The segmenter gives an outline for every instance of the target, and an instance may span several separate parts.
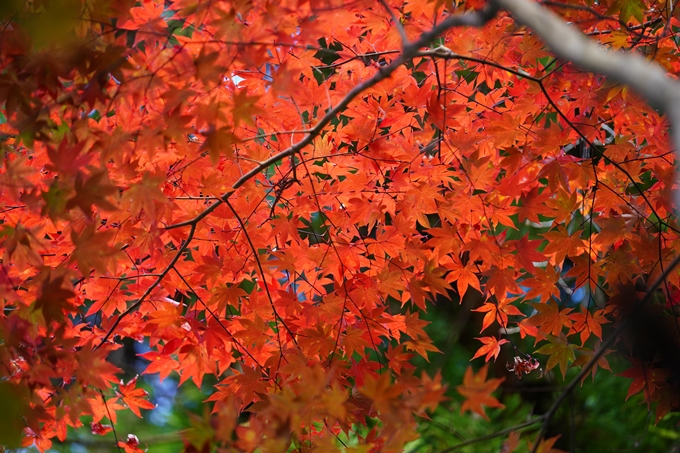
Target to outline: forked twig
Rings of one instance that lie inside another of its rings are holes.
[[[479,27],[485,24],[495,16],[498,10],[497,5],[491,4],[481,10],[448,17],[428,31],[421,34],[420,38],[405,45],[402,54],[390,64],[381,68],[370,78],[352,88],[339,103],[327,112],[314,127],[310,129],[303,139],[282,151],[261,162],[238,179],[229,190],[222,194],[218,200],[192,219],[164,227],[168,230],[187,226],[191,228],[188,236],[169,264],[164,270],[135,303],[118,316],[96,349],[113,335],[115,329],[124,318],[139,308],[143,302],[160,283],[187,249],[192,239],[198,224],[233,195],[236,190],[255,177],[267,168],[283,158],[295,155],[312,142],[336,116],[340,113],[357,97],[369,88],[386,79],[401,66],[416,57],[420,49],[428,46],[437,37],[450,28],[461,26],[468,26]]]

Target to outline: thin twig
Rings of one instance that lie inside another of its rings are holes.
[[[400,35],[402,42],[402,47],[405,48],[409,43],[409,41],[402,23],[395,15],[390,7],[385,0],[379,0],[381,4],[391,17],[392,21],[394,22],[397,29]]]
[[[636,311],[651,299],[657,289],[661,284],[680,263],[680,254],[668,265],[663,273],[650,285],[642,298],[636,304],[628,316],[621,324],[607,339],[602,342],[600,347],[594,353],[590,361],[583,366],[580,371],[561,392],[549,410],[540,416],[532,420],[494,433],[468,440],[452,447],[438,452],[439,453],[448,453],[470,445],[492,439],[509,433],[513,431],[531,426],[541,422],[543,423],[539,434],[534,445],[532,452],[535,453],[547,429],[549,422],[565,399],[568,398],[576,387],[590,371],[597,362],[605,353],[626,327],[629,320],[635,315]]]
[[[607,339],[603,341],[599,349],[594,352],[592,357],[588,363],[583,366],[581,370],[563,390],[550,408],[544,415],[543,426],[533,450],[533,453],[537,452],[537,447],[547,428],[552,417],[563,402],[574,389],[579,382],[590,372],[590,370],[605,353],[616,339],[626,327],[630,319],[634,316],[638,309],[650,300],[655,293],[656,290],[680,262],[680,255],[672,261],[661,275],[649,286],[642,299],[637,302],[627,317],[621,324]]]
[[[97,350],[112,336],[115,329],[123,319],[125,317],[139,308],[144,301],[159,284],[175,265],[181,256],[187,249],[189,244],[193,238],[196,229],[196,225],[191,225],[191,228],[187,238],[177,252],[165,269],[161,272],[153,283],[146,290],[139,299],[118,316],[116,320],[109,329],[106,334],[102,339],[100,343],[94,346],[92,350]]]
[[[121,449],[119,444],[119,440],[113,419],[110,412],[105,396],[102,390],[100,388],[98,391],[100,394],[107,413],[108,418],[111,422],[111,426],[114,437],[115,443],[116,443],[116,447],[119,453],[121,452]]]
[[[521,424],[517,425],[483,436],[468,440],[468,441],[457,444],[447,449],[439,451],[438,453],[449,453],[470,445],[482,442],[511,433],[511,432],[530,427],[544,420],[545,414]]]
[[[667,114],[673,133],[673,140],[676,151],[680,156],[680,83],[670,77],[666,71],[657,63],[649,61],[641,55],[633,52],[609,50],[589,38],[576,28],[565,23],[563,19],[548,9],[530,0],[491,0],[492,4],[509,12],[518,23],[525,25],[538,35],[557,56],[574,64],[590,72],[599,73],[612,80],[625,84],[640,94],[650,106]],[[675,202],[676,206],[680,206],[680,193],[677,193]]]

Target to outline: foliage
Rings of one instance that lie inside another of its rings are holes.
[[[588,373],[599,380],[615,337],[629,362],[613,380],[631,382],[627,396],[649,405],[657,422],[680,410],[676,300],[680,290],[678,226],[671,199],[676,172],[665,119],[625,87],[556,59],[528,29],[516,25],[511,16],[479,1],[200,0],[36,0],[2,2],[0,53],[0,269],[1,395],[10,395],[11,413],[22,414],[23,439],[14,430],[0,431],[0,444],[34,446],[42,451],[78,432],[91,431],[125,452],[142,452],[147,444],[139,434],[117,433],[118,417],[142,417],[157,404],[122,358],[137,341],[144,374],[203,391],[203,409],[187,416],[192,428],[180,434],[185,451],[401,451],[428,434],[427,417],[441,418],[448,397],[464,401],[450,414],[488,417],[485,409],[516,414],[515,425],[525,422],[529,407],[509,397],[499,402],[498,389],[512,376],[543,374],[573,377],[555,404],[534,422],[544,424],[538,438],[507,433],[504,450],[560,451],[560,439],[546,430],[560,403]],[[673,6],[640,0],[602,1],[546,4],[602,45],[641,53],[674,76],[680,68]],[[426,316],[433,309],[456,310],[450,333],[458,336],[474,312],[482,313],[468,359],[477,358],[455,382],[445,371],[423,365],[449,352],[433,341]],[[500,358],[501,362],[489,378],[490,359]]]

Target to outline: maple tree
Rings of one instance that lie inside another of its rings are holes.
[[[504,407],[494,394],[506,377],[488,378],[488,362],[507,351],[507,376],[581,368],[547,413],[528,422],[543,428],[528,444],[533,451],[556,452],[557,437],[546,437],[547,424],[561,403],[588,374],[609,366],[606,356],[620,337],[631,364],[621,377],[632,379],[628,396],[642,392],[657,421],[680,408],[677,354],[680,237],[674,198],[676,176],[671,129],[680,137],[679,20],[673,2],[617,0],[532,3],[528,0],[355,0],[213,0],[16,0],[0,5],[0,255],[0,363],[0,390],[20,416],[21,443],[45,451],[75,428],[116,439],[110,445],[127,452],[145,451],[144,438],[115,432],[117,412],[130,411],[138,417],[155,406],[135,377],[125,377],[112,358],[127,340],[146,344],[144,374],[177,375],[180,384],[215,379],[201,436],[185,435],[186,451],[333,451],[355,447],[370,451],[398,451],[418,437],[418,423],[448,397],[463,397],[462,408],[487,418],[484,407]],[[435,304],[474,300],[482,317],[474,355],[462,383],[445,382],[440,374],[418,373],[411,359],[439,355],[423,316]],[[642,344],[625,335],[627,322],[641,313],[662,332]],[[520,436],[510,430],[503,451],[515,451]],[[527,337],[535,340],[532,350],[517,346]]]

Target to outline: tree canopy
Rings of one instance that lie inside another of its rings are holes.
[[[656,422],[680,410],[680,336],[678,320],[680,232],[674,199],[677,181],[673,137],[680,136],[680,24],[675,3],[650,0],[551,1],[509,0],[13,0],[0,3],[0,363],[0,394],[11,420],[0,431],[0,444],[34,446],[43,451],[85,429],[127,453],[145,451],[145,439],[116,431],[117,417],[129,412],[141,418],[157,405],[133,373],[122,369],[120,356],[131,349],[145,366],[137,372],[202,388],[205,411],[182,436],[186,451],[401,451],[420,437],[420,429],[440,404],[454,397],[469,417],[489,418],[487,410],[505,407],[498,393],[504,381],[574,374],[546,411],[503,431],[505,453],[524,447],[536,452],[559,452],[547,429],[558,408],[587,377],[609,373],[608,354],[617,349],[629,364],[617,379],[629,382],[628,398],[641,393]],[[473,322],[477,337],[463,377],[454,383],[426,363],[451,353],[436,346],[428,312],[453,309],[454,323],[433,325],[454,337]],[[541,428],[536,435],[520,434],[530,424]]]

